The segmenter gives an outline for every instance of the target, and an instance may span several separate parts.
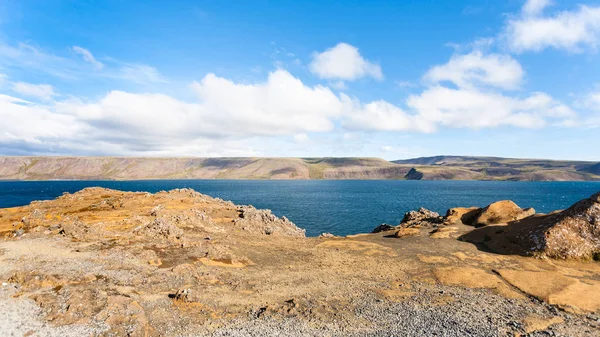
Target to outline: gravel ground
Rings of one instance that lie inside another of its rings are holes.
[[[92,336],[97,334],[102,331],[81,325],[75,325],[56,327],[50,325],[44,321],[40,308],[31,300],[24,298],[12,298],[17,290],[12,284],[3,284],[0,288],[0,336],[7,337],[17,336],[48,337],[69,337]]]
[[[596,336],[599,320],[597,316],[582,317],[569,314],[533,299],[529,302],[511,300],[484,291],[453,288],[440,286],[428,289],[405,301],[396,303],[382,300],[374,296],[362,298],[356,309],[357,320],[366,322],[364,328],[356,328],[342,322],[333,322],[329,324],[316,324],[293,318],[266,318],[233,322],[210,333],[211,336],[266,336],[270,335],[285,336],[438,336],[479,336],[483,337],[498,336]],[[566,322],[534,333],[525,334],[524,326],[518,321],[531,314],[543,316],[561,316]],[[455,300],[449,305],[439,305],[433,304],[439,296],[450,297]]]

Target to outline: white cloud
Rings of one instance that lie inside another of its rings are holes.
[[[420,94],[411,95],[407,101],[408,107],[424,130],[432,131],[441,126],[455,128],[470,128],[475,129],[508,126],[527,128],[540,128],[550,123],[565,125],[576,117],[575,112],[565,105],[555,100],[547,94],[534,92],[523,98],[506,95],[505,91],[520,88],[524,73],[520,64],[509,55],[487,54],[478,49],[468,54],[456,54],[445,64],[432,67],[424,76],[424,81],[430,85]],[[453,83],[455,87],[446,86],[445,82]]]
[[[230,130],[237,132],[251,132],[263,134],[282,134],[295,133],[301,131],[321,132],[330,130],[334,127],[329,118],[340,116],[343,111],[342,101],[328,88],[322,86],[308,87],[288,72],[280,69],[271,73],[268,78],[267,82],[252,85],[238,84],[212,74],[207,74],[201,82],[195,82],[192,86],[202,102],[203,107],[211,112],[206,118],[210,119],[218,116],[227,116],[228,118],[217,117]]]
[[[329,89],[321,86],[309,87],[283,69],[270,74],[266,82],[254,84],[240,84],[208,73],[200,82],[192,83],[192,89],[198,96],[198,102],[185,102],[163,94],[137,94],[120,91],[112,91],[98,101],[86,102],[75,98],[41,105],[28,102],[5,95],[0,106],[0,119],[6,122],[0,124],[0,141],[6,149],[9,143],[21,146],[35,144],[39,151],[46,145],[45,152],[55,148],[68,148],[72,151],[106,151],[113,154],[179,154],[198,155],[202,153],[216,155],[214,151],[224,154],[227,147],[222,144],[233,144],[241,149],[247,148],[248,141],[257,137],[268,137],[284,135],[300,135],[307,132],[325,132],[334,129],[333,120],[342,116],[345,103]],[[226,152],[234,155],[235,147]],[[248,149],[245,153],[253,152]]]
[[[522,11],[524,15],[532,16],[540,14],[543,10],[552,4],[552,0],[527,0],[525,4],[523,6]]]
[[[90,51],[84,48],[77,46],[73,46],[72,48],[74,52],[82,56],[83,59],[87,62],[92,64],[96,69],[101,70],[104,66],[104,64],[96,60],[96,59]]]
[[[490,54],[485,54],[477,50],[465,55],[453,55],[447,64],[432,67],[423,77],[426,82],[434,84],[446,81],[452,82],[457,86],[463,88],[470,88],[483,85],[497,87],[504,89],[515,89],[520,86],[523,76],[523,70],[520,64],[508,55]]]
[[[294,134],[293,138],[296,143],[306,143],[311,140],[310,139],[309,136],[305,133]]]
[[[453,89],[439,86],[429,88],[419,95],[413,95],[408,100],[408,106],[417,111],[424,123],[455,128],[469,128],[476,129],[503,126],[512,126],[526,128],[537,128],[545,126],[548,120],[561,120],[574,118],[575,114],[571,109],[543,93],[534,93],[523,99],[506,96],[500,93],[479,91],[474,89]]]
[[[547,48],[563,49],[572,52],[580,52],[587,48],[596,49],[600,44],[600,7],[580,5],[575,10],[558,12],[549,16],[542,16],[542,10],[550,3],[546,1],[530,1],[523,6],[523,15],[509,20],[504,34],[511,49],[516,52],[533,51],[540,51]]]
[[[507,125],[522,127],[541,127],[548,121],[561,121],[571,118],[573,114],[570,109],[542,93],[534,93],[522,99],[507,97],[499,93],[487,92],[469,88],[449,89],[437,84],[430,87],[420,94],[411,96],[406,110],[383,100],[365,103],[344,94],[337,95],[329,88],[322,86],[308,86],[285,70],[279,69],[269,74],[267,81],[244,85],[210,73],[190,87],[197,96],[197,100],[186,102],[164,94],[140,94],[114,90],[98,100],[89,101],[73,98],[57,101],[50,100],[41,105],[6,95],[0,97],[0,142],[5,151],[17,154],[30,153],[50,153],[116,155],[186,155],[205,156],[228,155],[259,155],[269,141],[281,136],[291,136],[298,143],[311,143],[307,133],[326,133],[334,131],[341,126],[342,131],[357,132],[344,134],[342,142],[360,131],[399,131],[432,132],[440,127],[477,128]]]
[[[57,95],[53,86],[46,84],[33,84],[22,82],[16,82],[12,84],[12,90],[17,93],[24,96],[29,97],[37,98],[45,100],[48,100]]]
[[[15,45],[7,44],[0,40],[0,69],[8,69],[13,70],[12,75],[16,72],[31,74],[43,74],[66,80],[84,79],[88,80],[107,78],[133,82],[139,84],[162,83],[167,82],[156,68],[142,64],[131,64],[108,58],[106,64],[98,62],[90,52],[83,48],[75,46],[72,50],[83,57],[84,62],[79,59],[52,54],[34,45],[23,43],[19,43]],[[88,63],[93,64],[96,70],[91,70]],[[101,68],[104,71],[95,71]]]
[[[109,76],[113,77],[123,79],[140,84],[163,83],[168,82],[160,73],[156,68],[147,65],[139,64],[126,64],[119,69],[116,73]]]
[[[309,70],[321,78],[330,79],[336,79],[352,81],[364,77],[372,77],[379,80],[383,79],[383,75],[380,66],[364,59],[360,54],[358,48],[346,43],[340,43],[335,46],[322,52],[313,54],[313,59],[309,66]]]
[[[76,134],[84,129],[84,125],[78,122],[75,117],[56,113],[44,106],[39,105],[17,98],[5,95],[0,95],[0,124],[0,143],[19,141],[27,142],[35,144],[40,144],[49,139],[72,139]]]
[[[355,100],[351,103],[354,107],[347,109],[348,113],[343,125],[347,128],[353,130],[399,131],[432,132],[435,127],[432,123],[427,123],[418,116],[411,115],[407,113],[400,108],[383,100],[373,102],[366,104],[362,104]]]

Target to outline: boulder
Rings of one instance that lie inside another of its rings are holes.
[[[378,233],[386,231],[388,231],[396,229],[395,226],[394,226],[387,224],[383,223],[385,224],[382,224],[373,229],[372,233]]]
[[[581,200],[562,212],[550,215],[542,221],[535,231],[530,234],[528,238],[531,244],[531,248],[536,250],[536,254],[554,258],[579,258],[588,259],[600,257],[600,192],[587,199]]]
[[[431,211],[422,207],[419,210],[407,212],[404,216],[399,226],[404,228],[419,227],[424,227],[429,228],[436,227],[444,222],[444,218],[439,215],[439,213]]]
[[[495,252],[503,254],[514,254],[561,259],[600,259],[600,206],[599,193],[591,197],[577,202],[566,210],[545,215],[537,215],[512,222],[505,226],[488,226],[477,229],[461,237],[465,241],[482,243]]]
[[[478,216],[477,216],[473,222],[474,226],[485,226],[495,224],[508,223],[508,222],[520,220],[535,214],[535,210],[532,208],[522,209],[515,203],[509,200],[505,200],[501,201],[495,202],[482,209]]]
[[[481,208],[475,207],[458,207],[449,209],[446,213],[446,222],[451,223],[461,222],[468,225],[472,224],[477,216],[481,213]]]

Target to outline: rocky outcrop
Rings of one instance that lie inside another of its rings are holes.
[[[415,168],[411,168],[408,173],[404,176],[405,179],[410,180],[421,180],[424,176],[424,174],[416,169]]]
[[[427,209],[421,207],[418,211],[410,211],[405,214],[399,226],[404,228],[419,227],[436,227],[444,222],[444,218],[439,215],[439,213],[431,211]]]
[[[569,208],[561,212],[547,216],[543,221],[530,232],[521,234],[523,242],[536,255],[562,259],[567,258],[579,258],[588,259],[600,257],[600,192],[591,197],[580,201],[576,203]]]
[[[397,231],[391,236],[398,237],[402,237],[420,234],[418,228],[436,228],[444,226],[445,217],[438,215],[440,214],[421,207],[419,210],[406,212],[402,220],[399,225],[395,226],[387,224],[382,224],[373,229],[372,233],[377,233],[395,230]]]
[[[514,254],[561,259],[600,259],[600,192],[588,198],[580,201],[563,211],[556,212],[546,215],[539,215],[531,216],[512,222],[507,225],[495,226],[489,226],[475,230],[463,236],[463,240],[485,244],[489,248],[498,253],[507,254]]]
[[[239,209],[239,218],[234,221],[235,225],[244,230],[257,231],[267,235],[278,235],[304,237],[305,235],[305,230],[299,228],[292,222],[284,216],[280,218],[276,216],[269,210],[261,209],[257,209],[251,206],[241,206]]]
[[[508,223],[508,222],[520,220],[535,214],[535,210],[532,208],[522,209],[515,203],[509,200],[504,200],[502,201],[495,202],[482,209],[478,215],[471,224],[477,226],[485,226],[493,224]]]

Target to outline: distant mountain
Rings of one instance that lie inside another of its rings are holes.
[[[180,158],[89,157],[0,157],[0,180],[131,180],[154,179],[398,179],[421,180],[538,180],[542,181],[575,180],[600,180],[600,163],[579,161],[560,161],[533,159],[513,159],[492,157],[435,156],[390,162],[379,158]]]
[[[139,158],[117,157],[0,157],[0,180],[53,180],[57,179],[122,180],[165,179],[402,179],[411,168],[395,164],[379,158]]]
[[[419,179],[438,180],[456,180],[461,179],[484,180],[516,180],[549,181],[592,180],[600,180],[600,163],[581,161],[568,161],[537,159],[523,159],[492,157],[462,156],[436,156],[432,157],[425,157],[403,160],[397,160],[392,162],[401,165],[413,165],[414,169],[407,178],[422,177]]]
[[[599,163],[582,168],[581,171],[597,175],[600,175],[600,161]]]

